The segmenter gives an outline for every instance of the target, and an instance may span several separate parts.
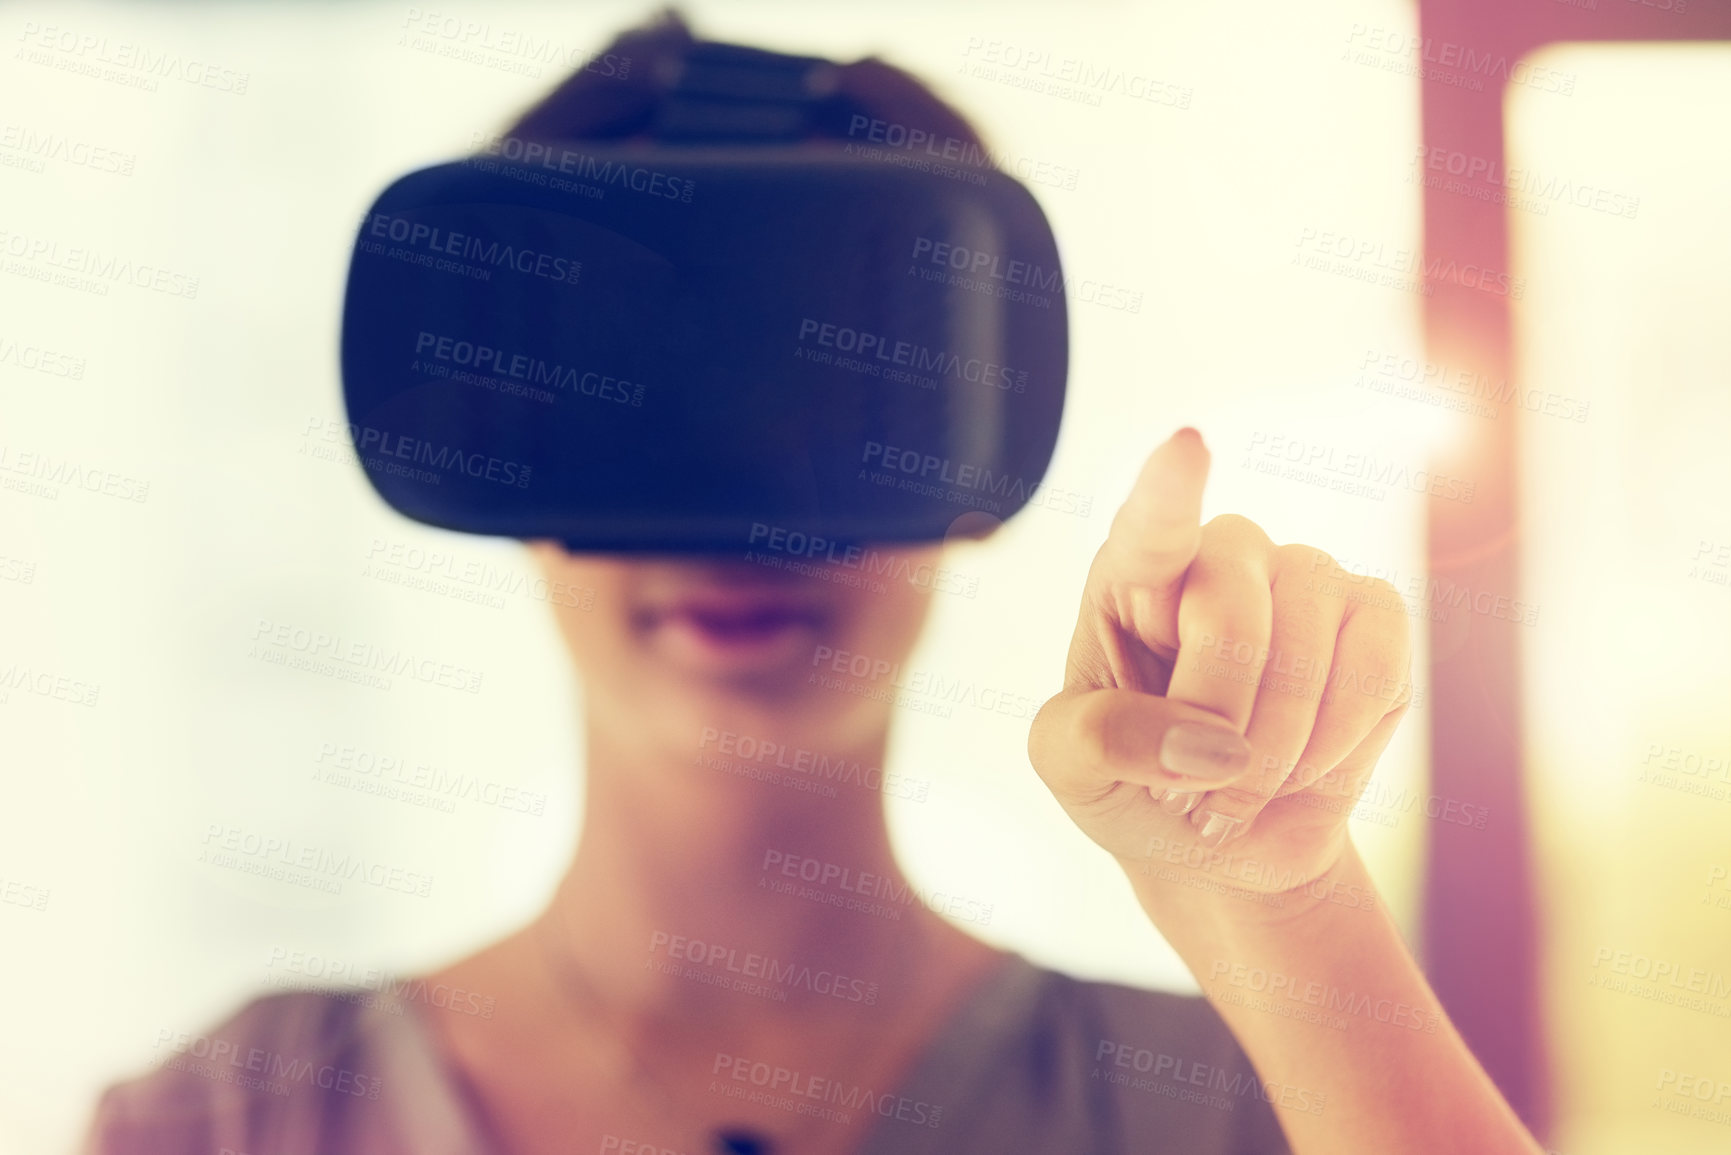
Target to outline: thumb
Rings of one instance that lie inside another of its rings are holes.
[[[1045,702],[1030,727],[1028,753],[1035,770],[1063,804],[1098,800],[1120,782],[1148,787],[1157,797],[1168,790],[1196,792],[1220,788],[1245,774],[1251,766],[1251,746],[1226,718],[1196,706],[1135,690],[1110,688],[1066,690]]]

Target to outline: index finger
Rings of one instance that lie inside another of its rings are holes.
[[[1178,650],[1177,611],[1185,577],[1197,554],[1201,539],[1201,503],[1211,459],[1198,431],[1186,426],[1150,453],[1122,507],[1114,517],[1107,539],[1088,573],[1088,597],[1115,610],[1119,623],[1149,646],[1172,654]]]

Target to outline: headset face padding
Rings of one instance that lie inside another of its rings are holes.
[[[1041,481],[1056,441],[1067,373],[1066,300],[1055,240],[1033,197],[1011,177],[985,170],[927,172],[807,147],[624,148],[548,145],[514,157],[483,156],[413,172],[389,186],[362,220],[351,263],[344,306],[341,359],[345,401],[358,455],[375,490],[400,513],[435,526],[481,534],[558,539],[574,550],[687,552],[744,549],[776,532],[837,543],[937,541],[970,509],[1007,519]]]

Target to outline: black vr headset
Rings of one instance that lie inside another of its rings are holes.
[[[1028,190],[989,165],[952,161],[958,143],[850,112],[849,139],[797,146],[825,101],[831,64],[724,45],[697,44],[659,105],[651,145],[492,139],[474,157],[413,172],[388,186],[364,217],[350,263],[342,326],[341,367],[351,437],[370,483],[395,510],[430,525],[477,534],[556,539],[576,551],[723,552],[780,542],[936,542],[969,510],[1008,519],[1039,485],[1054,449],[1065,391],[1068,347],[1064,284],[1053,235]]]

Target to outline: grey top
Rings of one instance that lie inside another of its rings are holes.
[[[1290,1155],[1271,1106],[1320,1113],[1326,1104],[1314,1092],[1261,1084],[1218,1015],[1203,999],[1074,979],[1011,954],[976,988],[936,1035],[900,1089],[854,1107],[877,1112],[859,1155],[1129,1155]],[[104,1091],[82,1149],[88,1155],[214,1155],[223,1151],[288,1155],[488,1155],[485,1133],[419,1015],[394,996],[332,989],[278,993],[256,998],[167,1064]]]

